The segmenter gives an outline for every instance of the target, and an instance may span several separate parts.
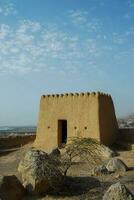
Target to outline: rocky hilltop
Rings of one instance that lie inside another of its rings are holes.
[[[118,123],[120,128],[134,128],[134,114],[132,114],[126,117],[122,118],[120,118],[118,119]]]

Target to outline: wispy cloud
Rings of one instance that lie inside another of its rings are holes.
[[[130,41],[134,36],[134,27],[132,26],[133,27],[129,27],[128,29],[121,33],[115,32],[112,34],[113,36],[112,35],[113,39],[113,43],[119,45],[128,44],[129,43],[129,39]]]
[[[17,71],[21,73],[28,72],[35,69],[35,63],[37,64],[36,58],[37,60],[37,57],[38,59],[40,47],[39,49],[39,44],[36,45],[36,35],[35,37],[36,32],[39,32],[40,28],[40,24],[36,22],[28,21],[23,21],[25,22],[20,22],[20,23],[17,28],[14,28],[14,29],[7,25],[3,24],[1,25],[0,44],[0,50],[1,58],[0,56],[1,66],[1,72],[12,72]]]
[[[71,22],[75,25],[79,27],[83,27],[84,28],[89,32],[99,32],[101,31],[102,23],[98,18],[94,18],[90,17],[90,16],[89,12],[85,11],[77,10],[71,10],[68,12],[68,16]]]
[[[134,27],[130,27],[125,33],[126,36],[134,36]]]
[[[114,55],[114,59],[116,64],[118,65],[118,64],[123,68],[124,67],[126,67],[124,68],[129,67],[129,69],[129,70],[133,70],[133,62],[129,63],[129,66],[128,65],[128,61],[131,60],[134,55],[134,49],[132,46],[131,48],[125,49],[121,51]]]
[[[7,25],[2,25],[3,34],[1,34],[0,47],[0,52],[1,72],[15,72],[26,73],[32,71],[37,71],[49,69],[52,70],[59,68],[59,65],[61,65],[62,70],[65,71],[69,69],[68,66],[72,67],[73,73],[77,71],[81,67],[81,59],[85,60],[86,65],[91,64],[91,60],[96,57],[100,55],[99,51],[99,47],[97,45],[95,40],[89,39],[80,40],[79,37],[73,36],[67,33],[63,32],[58,29],[46,28],[44,29],[39,22],[28,21],[24,21],[19,24],[17,28],[13,29]]]
[[[36,22],[28,20],[24,20],[20,22],[20,25],[18,31],[20,33],[24,33],[28,31],[31,32],[35,32],[40,31],[41,27],[41,24],[38,22]]]
[[[1,24],[0,27],[0,39],[4,39],[8,34],[10,31],[10,30],[9,26],[5,24]]]
[[[126,38],[125,34],[113,33],[113,43],[119,45],[124,44],[126,40]]]
[[[102,30],[102,23],[99,19],[95,18],[90,21],[89,19],[89,21],[86,26],[87,26],[88,31],[91,32],[97,32],[95,33],[103,31]]]
[[[85,67],[92,68],[95,64],[94,59],[100,56],[100,52],[101,50],[95,39],[91,38],[87,38],[80,39],[79,34],[74,34],[63,31],[56,26],[52,26],[51,24],[46,25],[42,24],[38,21],[22,20],[17,22],[18,25],[14,27],[4,23],[0,25],[0,63],[1,61],[0,73],[21,73],[38,72],[44,70],[58,70],[64,73],[68,72],[75,73],[79,71],[83,66],[83,60]],[[97,20],[93,19],[91,24],[88,20],[88,13],[85,11],[69,11],[69,16],[75,26],[79,23],[87,27],[87,32],[90,30],[97,31],[99,27]],[[10,4],[11,8],[8,11],[14,11],[13,7]]]
[[[5,3],[5,4],[1,6],[0,4],[0,15],[8,16],[9,15],[13,15],[17,14],[17,12],[13,3]]]
[[[74,24],[78,25],[82,25],[88,22],[88,12],[84,11],[76,10],[70,10],[68,13],[69,18],[71,19]]]
[[[64,73],[81,73],[82,70],[86,73],[91,71],[100,72],[104,61],[104,57],[110,57],[112,51],[114,51],[114,47],[119,45],[123,45],[127,40],[134,32],[133,28],[129,29],[122,34],[116,33],[111,33],[111,39],[106,33],[102,31],[103,24],[100,19],[91,17],[87,11],[81,10],[72,10],[67,13],[67,18],[66,25],[69,30],[71,26],[74,30],[76,27],[82,29],[77,32],[65,31],[64,23],[58,27],[58,25],[55,26],[51,24],[43,24],[38,21],[34,21],[27,19],[16,22],[16,26],[13,27],[5,22],[0,25],[0,73],[17,73],[24,74],[32,72],[52,71]],[[85,37],[82,37],[81,30],[86,35]],[[110,38],[113,42],[110,44]]]

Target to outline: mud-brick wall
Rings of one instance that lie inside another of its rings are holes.
[[[94,93],[78,93],[72,94],[74,93],[70,94],[44,95],[41,98],[39,116],[38,124],[37,129],[37,135],[35,145],[37,147],[39,147],[47,151],[57,147],[58,145],[58,137],[59,139],[58,130],[58,120],[67,120],[67,143],[69,140],[69,138],[74,137],[92,137],[98,139],[99,139],[99,116],[98,111],[99,113],[98,102],[98,94]]]
[[[122,127],[120,130],[119,128],[118,139],[120,141],[134,143],[134,128],[125,128],[123,129]]]
[[[7,136],[3,137],[5,136],[0,137],[0,149],[6,149],[20,147],[24,145],[34,141],[36,136],[35,134],[31,135],[23,135],[11,136]]]
[[[113,101],[110,95],[100,94],[99,97],[99,114],[100,132],[100,140],[103,144],[108,145],[112,145],[115,141],[117,137],[118,131],[118,125],[117,123],[115,111]]]
[[[36,139],[34,145],[36,147],[44,149],[46,151],[52,150],[52,149],[57,147],[58,145],[59,132],[58,129],[58,120],[67,120],[67,144],[70,137],[76,137],[93,138],[107,145],[111,145],[114,142],[118,128],[115,113],[114,107],[111,96],[103,93],[97,92],[98,93],[92,92],[93,93],[86,92],[88,93],[82,93],[60,94],[44,95],[41,97],[39,115],[37,130],[37,134]]]

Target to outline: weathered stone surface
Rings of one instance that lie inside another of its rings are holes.
[[[128,170],[128,168],[125,163],[121,160],[117,158],[112,158],[108,160],[105,160],[102,165],[95,167],[92,171],[92,175],[100,175],[113,173],[120,172],[124,172]]]
[[[5,200],[21,200],[23,197],[25,193],[25,189],[24,188],[20,182],[15,175],[11,175],[13,176],[0,176],[0,199]]]
[[[57,156],[55,157],[60,156],[60,150],[58,148],[54,148],[51,152],[50,155],[53,156]]]
[[[28,151],[27,152],[24,158],[20,163],[18,169],[19,172],[21,173],[22,179],[23,184],[30,193],[35,194],[42,194],[46,193],[49,189],[51,190],[58,191],[62,183],[62,175],[60,171],[56,165],[55,161],[52,160],[48,154],[44,152],[39,150],[32,149]]]
[[[128,170],[128,168],[125,163],[121,160],[117,158],[113,158],[111,159],[107,162],[106,167],[109,172],[118,172],[119,171],[124,172]]]
[[[106,167],[104,166],[106,165],[102,165],[95,167],[92,172],[92,175],[98,175],[96,176],[100,175],[109,174],[109,173]]]
[[[120,184],[120,182],[117,183],[110,186],[110,187],[106,192],[103,197],[103,200],[134,200],[134,196],[133,195],[128,189],[125,185]]]
[[[101,145],[100,152],[102,155],[103,156],[107,158],[111,158],[112,157],[117,156],[117,153],[108,147],[104,145]]]

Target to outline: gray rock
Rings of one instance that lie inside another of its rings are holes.
[[[60,150],[57,148],[55,148],[55,150],[54,148],[50,154],[50,156],[56,156],[56,157],[60,156]]]
[[[106,192],[103,197],[103,200],[134,200],[134,196],[133,195],[128,189],[125,185],[120,184],[120,182],[117,183],[110,186],[110,187]]]
[[[105,160],[102,165],[95,167],[92,172],[92,175],[104,175],[117,172],[125,172],[129,169],[128,168],[125,163],[121,160],[117,158],[110,158],[112,159]]]
[[[109,174],[109,173],[106,167],[104,166],[106,165],[102,165],[95,167],[92,173],[94,175],[98,175],[96,176],[100,175]]]
[[[23,184],[26,189],[32,194],[37,194],[37,195],[46,193],[49,190],[58,191],[62,183],[63,177],[62,179],[62,175],[56,164],[56,162],[52,160],[52,159],[48,154],[44,152],[39,150],[32,149],[28,151],[27,152],[24,158],[19,164],[18,171],[20,172],[22,179]]]
[[[111,159],[107,162],[106,167],[109,172],[120,172],[118,171],[123,172],[124,172],[128,170],[128,168],[125,163],[121,160],[117,158],[113,158]]]
[[[117,156],[117,152],[114,151],[108,147],[104,145],[101,145],[100,153],[105,157],[107,158],[111,158],[112,157]]]
[[[25,189],[24,188],[20,182],[15,175],[11,175],[13,176],[0,176],[0,199],[5,200],[21,200],[23,197],[25,193]]]

